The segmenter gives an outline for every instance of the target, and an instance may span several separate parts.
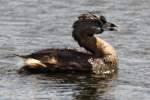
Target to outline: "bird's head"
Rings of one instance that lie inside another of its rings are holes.
[[[117,25],[113,24],[115,23],[108,22],[104,16],[98,16],[94,14],[90,13],[86,13],[88,14],[81,14],[78,18],[78,20],[74,22],[73,27],[73,34],[81,34],[79,35],[84,34],[91,36],[93,36],[95,34],[99,34],[105,31],[117,31]]]

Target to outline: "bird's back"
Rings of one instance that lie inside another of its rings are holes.
[[[93,55],[92,54],[79,51],[72,49],[47,49],[45,50],[39,51],[23,57],[25,57],[25,64],[23,68],[31,72],[45,73],[58,72],[64,73],[65,72],[69,73],[72,72],[91,73],[98,74],[111,74],[115,72],[117,67],[116,64],[116,58],[113,58],[113,56],[108,56],[100,58]]]
[[[25,69],[34,71],[38,70],[39,72],[41,68],[43,70],[48,69],[45,71],[50,72],[57,72],[62,71],[60,72],[69,71],[80,71],[87,72],[91,71],[92,67],[92,66],[89,61],[89,59],[93,56],[89,53],[86,53],[72,49],[47,49],[45,50],[39,51],[26,56],[25,57],[25,64],[24,68],[27,68]],[[35,60],[35,64],[34,62]]]

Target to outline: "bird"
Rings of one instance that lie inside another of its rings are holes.
[[[91,13],[83,13],[78,16],[76,21],[73,24],[72,29],[73,27],[72,36],[74,39],[79,45],[81,47],[85,49],[85,51],[82,51],[74,49],[69,49],[65,48],[65,49],[52,48],[41,50],[38,51],[27,55],[15,55],[21,57],[23,60],[24,64],[21,69],[21,70],[25,70],[31,73],[54,73],[58,72],[65,73],[65,72],[70,73],[74,72],[85,73],[90,73],[98,75],[110,75],[116,72],[117,72],[118,66],[118,59],[117,52],[113,46],[112,46],[100,37],[95,35],[103,33],[105,31],[116,31],[118,30],[118,26],[113,23],[107,21],[105,17],[102,15],[99,16],[95,14]]]

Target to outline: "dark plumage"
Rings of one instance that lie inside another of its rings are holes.
[[[111,74],[116,72],[117,70],[118,61],[117,54],[114,48],[106,42],[100,38],[94,36],[95,34],[99,34],[103,32],[104,31],[116,31],[116,25],[107,21],[104,16],[99,16],[89,13],[85,14],[83,14],[79,16],[77,21],[74,22],[72,35],[74,39],[78,42],[80,46],[85,48],[90,53],[87,53],[79,51],[72,49],[49,49],[43,50],[24,56],[19,56],[25,59],[24,64],[25,64],[23,68],[24,69],[31,72],[37,72],[42,73],[47,72],[45,73],[58,72],[72,72],[72,71],[76,72],[80,72],[85,73],[83,72],[93,73],[101,75]]]

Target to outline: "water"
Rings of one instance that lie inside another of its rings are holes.
[[[149,35],[150,27],[150,12],[150,1],[148,0],[0,0],[0,68],[0,100],[69,100],[150,100],[150,44],[150,33]],[[59,74],[51,75],[21,75],[16,72],[20,67],[20,62],[18,58],[6,57],[13,53],[26,54],[39,50],[46,48],[54,47],[59,48],[80,48],[74,41],[71,36],[72,27],[72,23],[75,21],[77,16],[82,13],[88,12],[89,11],[93,11],[100,15],[102,14],[106,16],[110,21],[114,22],[119,25],[120,31],[118,32],[106,32],[101,35],[104,39],[114,46],[118,51],[120,63],[119,64],[119,72],[116,78],[109,80],[101,80],[96,77],[88,75],[57,75]]]

